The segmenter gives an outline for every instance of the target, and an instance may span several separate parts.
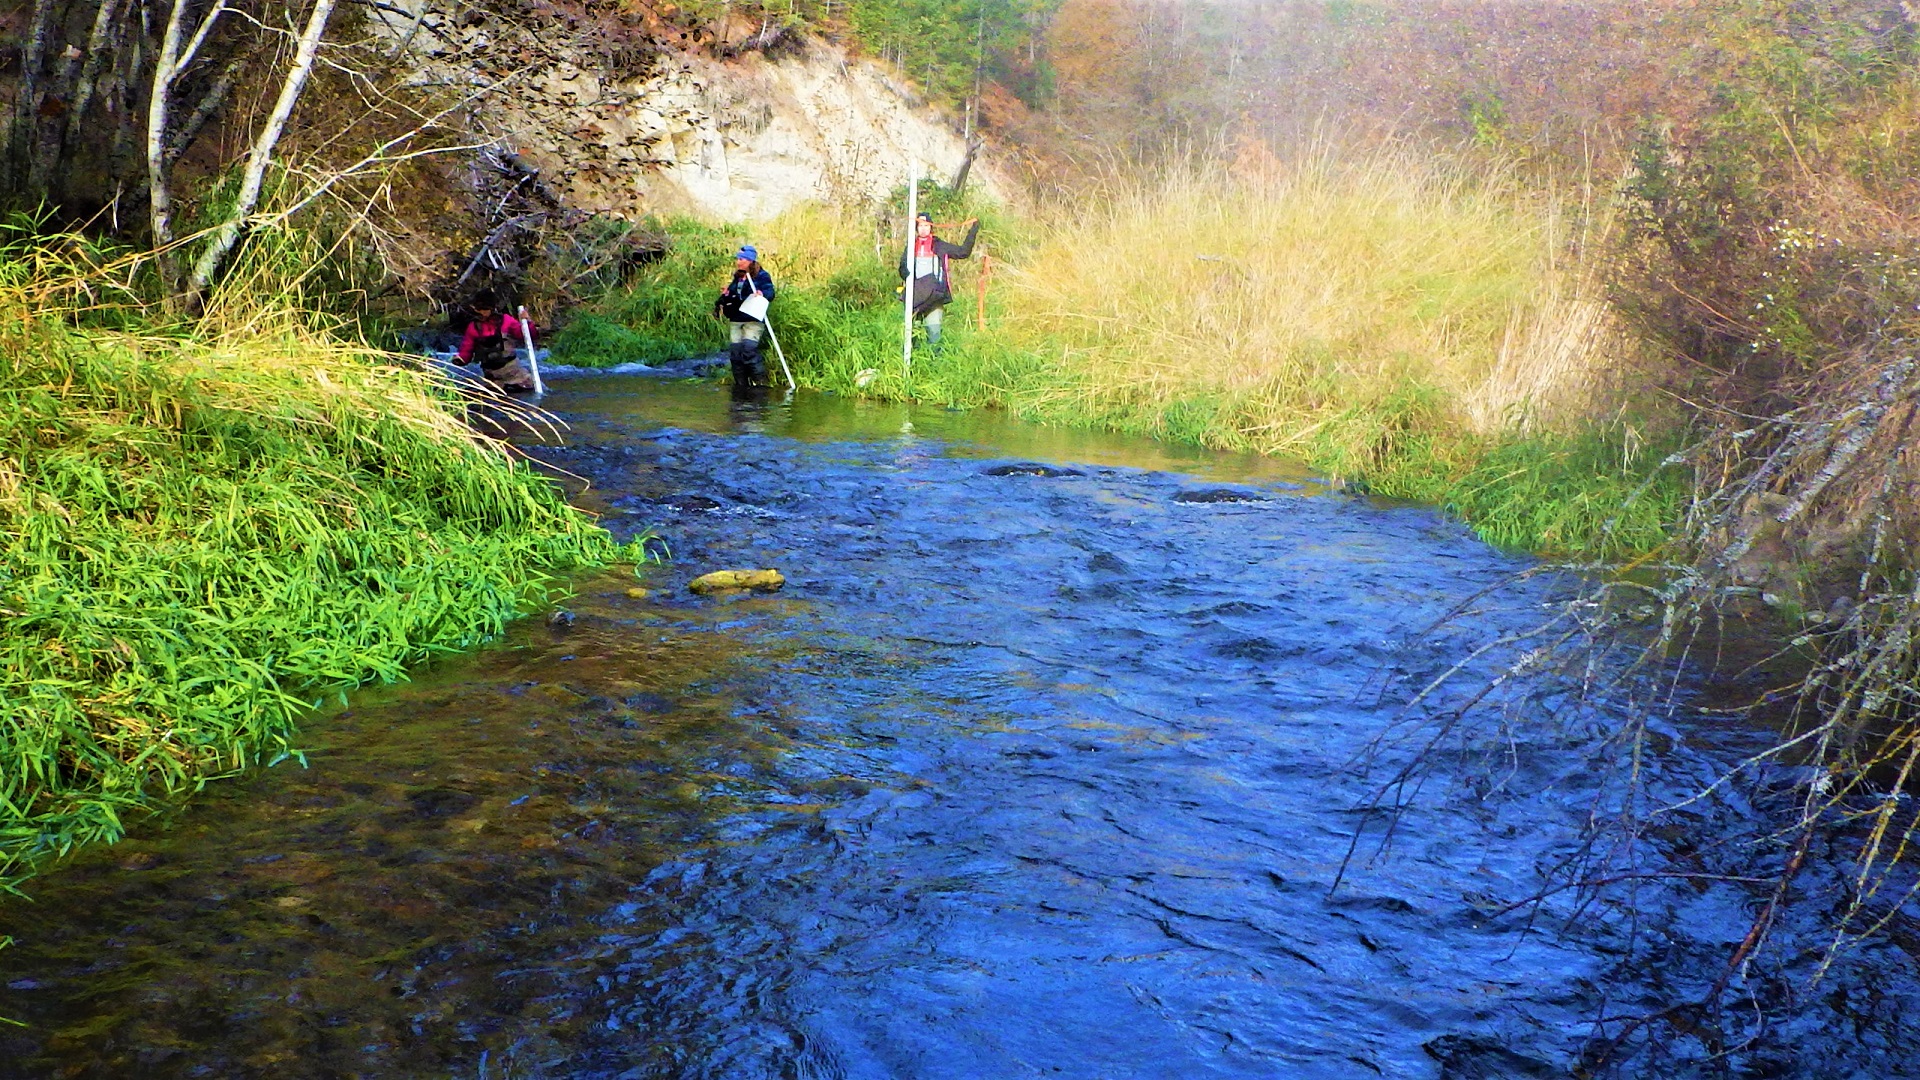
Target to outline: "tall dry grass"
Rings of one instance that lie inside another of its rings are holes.
[[[1153,433],[1181,435],[1178,403],[1200,399],[1215,402],[1215,439],[1266,452],[1306,454],[1350,411],[1411,393],[1423,398],[1435,421],[1487,436],[1578,416],[1621,363],[1618,343],[1581,258],[1601,224],[1564,200],[1530,193],[1500,168],[1396,145],[1350,148],[1323,142],[1284,160],[1254,144],[1231,161],[1184,158],[1151,175],[1116,175],[1044,222],[1028,259],[1004,274],[1000,333],[1015,346],[1045,356],[1063,378],[1038,404],[1096,415],[1159,413],[1144,426]],[[1351,446],[1356,463],[1372,456]]]

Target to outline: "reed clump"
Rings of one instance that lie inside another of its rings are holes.
[[[1617,364],[1607,322],[1579,267],[1580,248],[1598,226],[1550,198],[1529,194],[1497,167],[1389,144],[1345,149],[1317,143],[1283,160],[1254,142],[1229,161],[1214,157],[1175,160],[1149,173],[1114,174],[1095,192],[1048,216],[1030,256],[1006,271],[1000,334],[1049,358],[1063,375],[1060,406],[1077,413],[1126,415],[1149,433],[1181,434],[1192,399],[1215,402],[1208,440],[1240,448],[1315,456],[1352,473],[1378,462],[1381,440],[1342,414],[1410,394],[1424,398],[1435,419],[1485,435],[1578,415]]]
[[[135,302],[137,272],[124,263],[102,268],[81,241],[17,239],[0,250],[0,620],[0,887],[10,888],[44,857],[121,835],[128,813],[259,761],[297,755],[294,726],[322,689],[403,677],[407,664],[481,641],[557,587],[552,573],[622,555],[609,536],[563,502],[549,484],[466,427],[459,401],[431,377],[375,350],[313,328],[311,313],[265,308],[187,327],[148,322]]]

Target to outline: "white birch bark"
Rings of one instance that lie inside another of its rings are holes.
[[[257,205],[266,172],[278,141],[310,74],[325,30],[336,0],[316,0],[299,40],[295,56],[274,106],[248,156],[235,206],[229,217],[219,228],[195,265],[189,287],[189,294],[196,304],[202,301],[209,285],[243,235],[248,221]]]
[[[196,28],[191,39],[183,44],[191,0],[173,0],[160,51],[156,57],[149,103],[146,146],[152,243],[156,249],[164,247],[173,241],[171,190],[167,150],[174,85],[183,69],[189,65],[225,10],[226,0],[218,0]],[[170,263],[163,258],[163,272]]]
[[[27,190],[36,195],[47,195],[60,171],[69,132],[75,124],[82,122],[82,115],[90,103],[93,79],[104,59],[102,55],[119,0],[101,0],[96,8],[86,47],[82,50],[70,44],[63,54],[51,85],[40,97],[46,104],[41,107],[28,164]]]
[[[108,43],[123,0],[104,0],[97,13],[89,38],[85,59],[75,91],[69,123],[83,123],[85,114],[91,106],[98,80],[111,53]]]

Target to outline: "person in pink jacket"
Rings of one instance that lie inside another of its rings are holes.
[[[490,289],[482,289],[473,299],[470,306],[472,316],[459,349],[461,366],[478,360],[485,376],[507,392],[530,393],[535,389],[531,373],[515,354],[524,342],[521,321],[501,310],[497,295]],[[526,325],[528,336],[533,331],[530,321]]]

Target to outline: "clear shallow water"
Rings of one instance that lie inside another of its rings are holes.
[[[311,761],[213,787],[190,808],[35,884],[35,903],[0,909],[20,947],[0,955],[0,1012],[29,1026],[0,1034],[0,1076],[1106,1077],[1483,1077],[1567,1075],[1599,1012],[1699,981],[1746,929],[1746,894],[1703,890],[1660,903],[1666,974],[1610,991],[1642,956],[1603,911],[1589,934],[1526,933],[1498,908],[1535,891],[1541,864],[1566,849],[1586,808],[1577,794],[1490,800],[1443,778],[1402,825],[1390,858],[1365,860],[1332,892],[1367,785],[1354,764],[1395,712],[1378,698],[1380,670],[1434,617],[1525,564],[1489,549],[1431,511],[1337,496],[1285,464],[1025,426],[994,417],[805,397],[790,405],[732,404],[713,387],[621,378],[558,380],[547,404],[572,423],[571,449],[541,451],[617,532],[655,524],[676,556],[635,600],[618,574],[585,579],[566,628],[528,620],[495,646],[432,666],[408,686],[368,690],[310,727]],[[1855,1048],[1837,1044],[1742,1075],[1898,1075],[1898,1044]],[[682,586],[707,569],[778,566],[790,584],[775,596],[695,599]],[[1575,763],[1544,716],[1524,768],[1545,775]],[[1881,982],[1869,1013],[1909,1000]],[[1421,663],[1455,660],[1438,641]]]

